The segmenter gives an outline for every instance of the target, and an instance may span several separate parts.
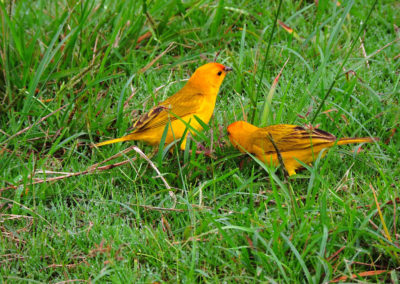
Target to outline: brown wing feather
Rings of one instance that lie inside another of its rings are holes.
[[[178,117],[183,118],[189,115],[196,114],[198,110],[198,106],[201,105],[201,101],[205,99],[203,94],[199,93],[194,94],[189,96],[185,96],[180,91],[178,93],[164,101],[158,105],[154,107],[148,112],[141,116],[138,121],[134,125],[134,132],[141,132],[152,128],[156,128],[161,126],[165,126],[169,121],[171,122],[178,119]]]
[[[266,154],[274,153],[275,149],[267,137],[269,133],[273,138],[276,145],[281,152],[305,149],[310,148],[312,143],[314,147],[321,144],[330,143],[336,140],[335,136],[327,132],[317,129],[309,130],[300,126],[280,124],[261,128],[253,133],[252,138],[254,144],[263,149]]]
[[[150,111],[144,114],[134,123],[133,127],[134,129],[138,129],[142,128],[148,123],[155,117],[160,114],[160,112],[169,110],[167,107],[160,105],[153,107]]]

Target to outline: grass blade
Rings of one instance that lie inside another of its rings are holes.
[[[283,239],[290,248],[292,252],[295,256],[299,262],[300,266],[301,266],[306,277],[308,283],[313,283],[311,275],[303,259],[298,251],[289,239],[282,233],[280,234]]]
[[[336,82],[339,78],[343,69],[343,68],[356,44],[357,42],[358,44],[358,39],[363,31],[364,31],[367,25],[367,23],[377,2],[377,0],[375,0],[365,20],[360,28],[358,33],[357,33],[356,37],[353,38],[353,42],[342,63],[338,69],[338,70],[335,77],[330,86],[327,92],[323,98],[320,104],[311,121],[311,125],[313,123],[324,105],[326,100],[329,96],[329,95],[333,88]]]
[[[250,120],[249,118],[250,123],[254,124],[254,120],[256,115],[256,108],[261,89],[262,82],[269,53],[270,47],[272,43],[272,39],[276,29],[277,23],[278,18],[282,4],[282,0],[280,0],[278,8],[274,21],[272,25],[272,28],[269,39],[268,44],[265,55],[262,67],[259,81],[258,85],[255,99],[253,100],[253,104],[250,116],[249,115]]]
[[[279,73],[275,78],[269,92],[266,100],[264,104],[263,113],[262,111],[260,121],[258,126],[262,127],[266,126],[269,118],[270,118],[270,122],[272,122],[270,116],[270,114],[272,99],[275,93],[279,79],[282,74],[283,70],[288,62],[290,58],[288,58],[281,69]]]

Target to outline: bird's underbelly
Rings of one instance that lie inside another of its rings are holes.
[[[308,164],[314,161],[318,157],[319,153],[324,147],[315,147],[314,149],[308,148],[307,149],[288,151],[280,152],[282,159],[284,163],[286,168],[298,168],[303,167],[299,161],[303,162],[304,164]],[[265,154],[262,152],[256,154],[257,158],[261,160],[265,163],[270,165],[279,166],[279,161],[278,157],[276,153],[270,154]],[[323,156],[326,154],[324,152]]]

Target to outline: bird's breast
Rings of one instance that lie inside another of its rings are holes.
[[[216,98],[211,97],[205,97],[201,107],[200,106],[199,110],[196,115],[200,118],[203,122],[208,123],[214,111]]]

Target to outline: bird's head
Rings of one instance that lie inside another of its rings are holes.
[[[233,146],[242,152],[243,152],[243,147],[247,148],[246,147],[251,133],[258,129],[258,128],[251,124],[244,121],[236,121],[228,126],[227,129],[229,139]]]
[[[189,80],[190,83],[197,86],[198,88],[205,89],[211,88],[219,90],[220,86],[222,83],[227,73],[233,69],[223,65],[219,63],[208,63],[203,65],[196,69],[196,70],[193,74]]]

